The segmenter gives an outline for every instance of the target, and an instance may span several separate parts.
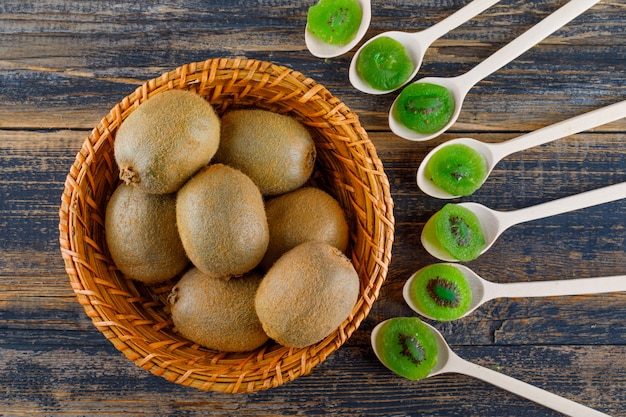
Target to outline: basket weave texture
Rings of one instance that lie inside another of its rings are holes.
[[[199,389],[233,393],[245,393],[277,387],[309,372],[345,343],[368,314],[386,277],[390,261],[394,229],[393,206],[388,180],[373,145],[355,113],[320,84],[296,71],[264,61],[241,59],[211,59],[185,65],[143,84],[114,107],[86,138],[66,179],[60,209],[60,246],[69,280],[78,300],[95,326],[120,351],[137,365],[169,381]],[[244,353],[228,353],[212,351],[187,340],[174,331],[165,299],[173,283],[150,287],[128,279],[117,270],[108,253],[104,235],[104,214],[108,199],[119,183],[113,149],[117,130],[124,119],[151,96],[171,89],[185,89],[198,93],[209,101],[220,115],[229,109],[254,107],[292,116],[311,129],[318,153],[314,177],[317,185],[335,197],[344,208],[350,228],[350,243],[347,251],[360,277],[360,295],[351,315],[330,335],[318,343],[302,349],[287,348],[270,341],[255,351]]]

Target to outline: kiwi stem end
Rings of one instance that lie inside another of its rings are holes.
[[[129,185],[134,184],[139,182],[139,177],[138,175],[133,168],[134,167],[126,166],[121,166],[120,169],[119,178],[127,184]]]

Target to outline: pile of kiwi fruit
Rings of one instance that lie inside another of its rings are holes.
[[[316,157],[315,143],[308,129],[295,118],[261,109],[231,109],[220,117],[205,98],[189,90],[167,90],[153,96],[133,110],[119,127],[114,144],[114,154],[121,180],[109,199],[105,215],[105,238],[112,261],[124,276],[148,286],[170,284],[166,307],[175,331],[192,342],[217,351],[244,352],[256,349],[271,340],[288,347],[301,348],[318,342],[332,334],[351,313],[358,299],[360,284],[357,272],[345,253],[348,247],[349,230],[345,214],[338,201],[311,182]]]

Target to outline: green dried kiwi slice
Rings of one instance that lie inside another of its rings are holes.
[[[357,72],[364,81],[377,90],[393,90],[403,85],[410,77],[414,69],[414,65],[403,45],[394,39],[386,36],[382,36],[371,41],[362,49],[357,59],[356,66]]]
[[[419,133],[428,134],[437,132],[446,126],[451,119],[454,112],[455,106],[454,98],[448,89],[442,86],[434,84],[417,82],[406,86],[399,95],[394,110],[395,116],[399,122],[409,129]]]
[[[469,310],[472,299],[472,291],[462,271],[452,265],[446,264],[433,264],[419,270],[412,279],[409,288],[409,297],[414,304],[429,317],[442,321],[448,321],[458,319]]]
[[[470,261],[478,257],[486,244],[482,227],[479,220],[472,211],[460,205],[449,203],[444,206],[435,216],[435,231],[436,237],[442,248],[448,252],[451,256],[460,261]]]
[[[418,380],[427,377],[437,363],[438,349],[436,339],[429,327],[416,317],[397,317],[388,320],[382,325],[375,342],[377,350],[383,363],[395,373],[410,380]]]
[[[484,157],[478,152],[469,146],[460,143],[443,147],[434,153],[428,162],[425,168],[426,175],[430,178],[433,183],[443,190],[454,196],[466,196],[471,194],[477,190],[482,184],[487,175],[487,163]]]
[[[360,4],[357,0],[321,0],[316,4],[308,9],[307,22],[308,30],[322,41],[328,44],[340,46],[344,45],[353,40],[357,33],[362,19],[362,12]]]

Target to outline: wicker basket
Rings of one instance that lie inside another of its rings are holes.
[[[185,65],[145,83],[115,106],[86,139],[66,179],[60,210],[60,248],[73,290],[93,323],[124,355],[141,367],[172,382],[205,390],[236,393],[270,389],[308,373],[349,338],[368,314],[386,277],[391,255],[394,228],[393,205],[388,181],[374,147],[355,114],[323,86],[291,69],[263,61],[239,59],[213,59]],[[336,331],[320,342],[303,349],[286,348],[271,341],[255,351],[246,353],[224,353],[206,349],[183,338],[173,331],[165,299],[173,283],[149,287],[125,278],[116,268],[109,256],[104,237],[104,214],[107,201],[119,182],[113,151],[116,132],[122,122],[138,105],[154,95],[169,89],[188,89],[205,97],[221,115],[228,108],[255,107],[290,115],[311,128],[318,151],[315,179],[316,184],[336,197],[346,212],[350,229],[349,254],[361,280],[360,296],[351,314]]]

